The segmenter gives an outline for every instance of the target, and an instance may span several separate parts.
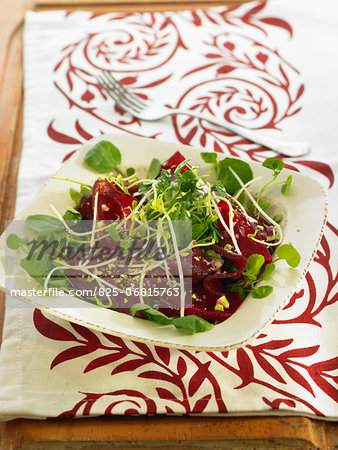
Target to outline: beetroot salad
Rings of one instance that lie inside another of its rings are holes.
[[[269,278],[278,263],[296,267],[300,261],[300,255],[291,243],[283,244],[282,214],[269,215],[270,203],[264,194],[270,187],[278,185],[285,196],[292,187],[292,177],[283,178],[284,163],[279,159],[267,158],[262,165],[271,171],[271,178],[259,191],[255,190],[256,179],[248,162],[228,157],[219,160],[216,153],[200,153],[209,170],[204,174],[178,151],[164,161],[152,160],[144,177],[131,167],[122,171],[122,154],[111,142],[102,140],[87,152],[84,163],[99,174],[93,185],[71,180],[77,188],[71,188],[69,206],[63,214],[53,205],[49,205],[54,215],[37,214],[27,217],[26,223],[35,233],[34,241],[14,235],[8,237],[7,243],[10,248],[22,248],[26,254],[21,261],[21,266],[45,288],[56,287],[96,305],[168,326],[174,326],[182,332],[189,333],[207,331],[233,314],[249,294],[253,297],[263,299],[272,293],[273,287],[269,285]],[[46,252],[40,252],[44,245]]]

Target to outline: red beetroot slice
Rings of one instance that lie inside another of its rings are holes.
[[[225,289],[223,285],[220,280],[222,279],[227,280],[233,282],[239,279],[245,269],[246,265],[246,258],[242,255],[227,251],[221,247],[217,245],[211,245],[210,249],[218,253],[223,257],[225,265],[236,265],[236,270],[232,271],[228,271],[218,272],[211,274],[204,278],[203,285],[207,292],[217,295],[218,297],[225,294]]]
[[[193,292],[197,298],[193,300],[193,304],[192,308],[185,308],[185,314],[195,314],[210,322],[218,323],[222,322],[231,316],[239,307],[242,303],[242,301],[238,293],[239,292],[227,292],[226,296],[229,302],[229,307],[223,311],[219,311],[214,309],[217,300],[220,296],[211,294],[205,291],[201,283],[200,285],[193,287]]]
[[[106,179],[102,180],[98,179],[94,184],[92,198],[92,207],[94,210],[95,196],[98,195],[97,204],[97,220],[108,220],[125,219],[130,213],[132,209],[133,197],[125,194],[118,191],[115,185]]]
[[[234,214],[234,232],[237,239],[238,246],[244,257],[248,258],[251,254],[260,254],[264,257],[266,265],[267,264],[272,262],[272,258],[266,246],[253,240],[247,235],[255,233],[255,229],[240,210],[234,206],[235,213]],[[218,205],[219,210],[226,224],[229,225],[229,207],[226,201],[220,201]],[[223,236],[220,243],[221,247],[227,244],[233,244],[229,234],[224,229],[219,220],[218,222],[218,226]],[[257,235],[256,239],[260,239]]]
[[[161,171],[162,169],[169,170],[173,170],[177,168],[179,164],[181,164],[186,158],[178,151],[177,151],[166,161],[161,165]],[[191,168],[187,163],[181,170],[181,172],[185,172],[187,170],[191,170]]]
[[[82,217],[82,219],[87,220],[92,220],[93,218],[92,198],[92,194],[84,194],[81,198],[78,206],[76,207],[77,211],[81,213]]]
[[[230,292],[226,295],[229,302],[229,307],[223,311],[215,310],[214,308],[219,296],[206,292],[201,282],[193,287],[193,293],[196,298],[192,298],[192,305],[187,303],[184,312],[185,315],[196,315],[212,323],[220,323],[227,319],[238,309],[242,302],[238,293],[239,292]],[[181,310],[173,305],[163,303],[158,310],[169,316],[178,316]]]
[[[216,270],[211,261],[206,256],[200,248],[194,247],[189,255],[190,256],[181,257],[182,270],[185,278],[192,278],[192,283],[193,285],[198,283],[202,280],[208,275],[215,272]],[[178,276],[177,260],[174,257],[167,260],[168,267],[171,274],[176,277]]]

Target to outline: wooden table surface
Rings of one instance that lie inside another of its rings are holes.
[[[337,426],[332,423],[300,417],[256,417],[252,418],[198,417],[175,417],[153,416],[151,417],[116,417],[88,419],[47,421],[20,419],[0,424],[0,449],[6,450],[15,449],[70,449],[131,448],[146,449],[151,448],[164,449],[191,448],[197,449],[208,448],[275,449],[284,448],[313,449],[331,449],[338,448]],[[189,0],[128,0],[101,0],[97,2],[90,0],[38,0],[35,4],[22,0],[0,0],[0,196],[0,221],[1,233],[5,226],[5,222],[13,217],[16,197],[16,183],[22,144],[22,29],[24,13],[29,10],[66,9],[70,10],[79,9],[101,11],[155,11],[179,9],[191,9],[205,6],[224,5],[223,1]],[[0,337],[4,308],[4,295],[0,296]],[[233,0],[225,3],[239,3],[240,0]]]

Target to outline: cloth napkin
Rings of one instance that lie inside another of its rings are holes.
[[[337,332],[338,190],[336,179],[338,172],[337,94],[338,64],[336,56],[338,4],[333,0],[283,0],[191,11],[135,14],[94,14],[90,12],[29,12],[26,17],[24,39],[25,100],[23,150],[19,178],[17,209],[21,209],[62,163],[63,158],[93,136],[106,132],[128,133],[192,145],[249,160],[262,161],[274,153],[203,121],[179,116],[152,123],[144,123],[121,111],[98,87],[94,77],[103,69],[109,69],[127,86],[144,99],[156,99],[171,107],[181,106],[219,116],[252,129],[263,129],[266,134],[286,139],[311,142],[312,151],[307,157],[293,159],[283,158],[287,167],[314,177],[327,189],[330,203],[328,224],[314,260],[301,285],[286,307],[258,338],[239,350],[213,353],[180,351],[137,343],[93,331],[8,299],[0,359],[0,414],[2,419],[88,416],[88,415],[192,413],[242,415],[294,414],[329,419],[338,419],[337,359]]]

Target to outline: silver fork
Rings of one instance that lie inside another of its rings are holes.
[[[97,80],[100,85],[111,98],[125,111],[135,117],[145,121],[155,121],[171,115],[180,114],[193,117],[210,122],[244,138],[270,149],[279,154],[291,157],[298,157],[306,155],[310,150],[309,144],[302,142],[294,142],[281,140],[269,137],[257,132],[216,118],[206,117],[198,113],[180,109],[169,109],[152,101],[147,101],[143,100],[134,94],[118,81],[114,77],[109,71],[103,71],[102,75],[98,76]]]

